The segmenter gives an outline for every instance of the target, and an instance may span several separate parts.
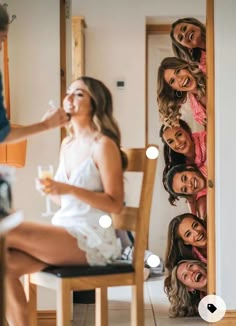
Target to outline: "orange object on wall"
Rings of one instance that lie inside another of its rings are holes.
[[[0,164],[4,164],[19,168],[25,166],[26,156],[26,148],[27,142],[26,140],[15,143],[9,144],[0,144]],[[4,65],[4,94],[7,116],[9,120],[10,118],[10,93],[9,78],[8,55],[8,51],[7,40],[5,40],[4,43],[4,51],[3,55]],[[11,124],[11,128],[15,128],[19,127],[19,125],[13,124]]]
[[[0,144],[0,164],[5,164],[13,167],[20,168],[25,166],[26,156],[27,141],[25,140],[20,142],[9,144]],[[19,126],[17,125],[11,125],[11,128],[16,128]]]

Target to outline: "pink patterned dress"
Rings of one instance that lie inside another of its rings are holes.
[[[192,137],[195,145],[195,162],[194,162],[199,169],[203,175],[203,176],[207,178],[207,167],[206,162],[207,154],[206,139],[207,135],[206,131],[201,131],[203,132],[198,132],[192,133]],[[196,199],[198,199],[207,194],[207,190],[205,187],[203,190],[198,193],[197,192]]]
[[[194,247],[193,245],[192,250],[193,257],[197,259],[198,260],[202,261],[203,263],[207,263],[207,259],[203,256],[197,248],[198,247]]]
[[[193,115],[193,117],[199,124],[203,125],[207,124],[206,123],[207,116],[205,107],[198,101],[194,94],[190,93],[188,93],[188,97],[190,105]]]
[[[200,59],[199,68],[200,68],[202,72],[206,74],[206,51],[201,51],[201,55]]]

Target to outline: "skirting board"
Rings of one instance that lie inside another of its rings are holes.
[[[211,324],[213,325],[222,326],[235,326],[236,324],[236,310],[229,310],[227,311],[226,312],[224,318],[220,321],[216,323]]]
[[[42,311],[38,311],[37,314],[38,326],[56,326],[56,311],[54,310],[46,310],[48,311],[43,310]],[[217,323],[217,326],[235,326],[236,324],[236,310],[228,310],[230,311],[226,311],[225,318],[224,316],[223,320]]]

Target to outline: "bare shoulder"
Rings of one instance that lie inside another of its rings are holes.
[[[119,156],[119,150],[117,144],[110,138],[106,136],[102,135],[102,136],[98,138],[95,144],[94,154],[96,159],[98,159],[105,155],[114,156],[116,157]]]
[[[71,141],[71,136],[67,136],[64,138],[63,139],[61,143],[60,151],[63,152]]]
[[[68,136],[64,137],[61,143],[61,147],[63,147],[67,145],[71,142],[71,136]]]

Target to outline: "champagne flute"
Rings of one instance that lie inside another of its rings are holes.
[[[53,177],[53,166],[51,165],[39,165],[38,168],[38,178],[43,179],[49,178],[52,179]],[[46,195],[46,211],[42,213],[42,216],[46,216],[45,217],[53,215],[54,213],[51,208],[51,203],[50,199],[48,195]],[[45,195],[44,193],[43,195]]]

